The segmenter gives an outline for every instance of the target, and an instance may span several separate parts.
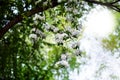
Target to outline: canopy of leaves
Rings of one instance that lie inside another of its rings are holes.
[[[81,51],[80,50],[78,41],[81,35],[82,31],[82,23],[77,20],[89,12],[91,8],[95,7],[97,5],[93,5],[96,4],[106,6],[115,10],[119,12],[120,11],[119,7],[119,0],[95,0],[43,0],[0,0],[0,40],[0,77],[1,79],[10,80],[8,79],[17,80],[54,80],[58,80],[59,76],[62,80],[68,80],[69,78],[69,70],[73,70],[79,66],[79,64],[77,61],[76,57],[82,55],[83,55]]]

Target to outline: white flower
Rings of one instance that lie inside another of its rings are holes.
[[[66,54],[62,54],[61,56],[61,60],[66,60],[67,58]]]
[[[54,28],[53,30],[54,32],[58,32],[60,30],[58,28]]]
[[[36,40],[37,39],[37,35],[35,34],[31,34],[30,33],[29,38],[35,39]]]
[[[41,16],[40,15],[39,20],[45,20],[45,16]]]
[[[71,47],[74,48],[80,47],[79,46],[79,42],[73,42]]]
[[[39,15],[37,14],[35,14],[35,16],[33,18],[34,21],[38,19]]]
[[[35,25],[38,25],[38,21],[36,19],[34,22]]]
[[[34,21],[39,20],[45,20],[45,16],[41,16],[37,14],[35,14],[35,16],[33,18]]]
[[[32,27],[31,32],[33,32],[37,29],[35,28],[33,28]]]
[[[63,43],[63,39],[55,39],[57,43],[61,43],[59,44]]]
[[[69,26],[65,28],[66,30],[67,31],[72,32],[74,30]]]
[[[75,8],[73,11],[74,14],[77,14],[78,12]]]
[[[42,35],[44,33],[38,29],[34,32],[37,34]]]
[[[66,18],[67,20],[72,22],[73,20],[74,22],[74,19],[72,15],[68,15],[67,13]]]
[[[80,32],[79,30],[74,30],[71,32],[72,36],[77,37],[79,36]]]
[[[81,55],[81,51],[78,49],[77,49],[74,54],[77,56],[80,56]]]
[[[66,67],[70,66],[69,65],[69,63],[67,61],[63,60],[61,61],[61,65],[62,65]]]
[[[57,43],[63,43],[63,36],[61,34],[58,33],[55,35],[55,39]]]
[[[65,33],[63,33],[61,34],[63,38],[67,37],[69,36]]]
[[[35,32],[37,34],[41,34],[42,33],[39,29],[33,28],[32,28],[31,32]]]
[[[45,38],[45,34],[41,31],[39,29],[33,28],[31,31],[39,35],[40,35],[41,38]]]
[[[65,60],[60,60],[62,61],[59,61],[54,65],[58,67],[59,66],[69,67],[69,63]]]
[[[58,0],[58,3],[62,2],[62,0]]]
[[[47,23],[45,24],[44,25],[44,26],[46,30],[50,30],[51,26]]]
[[[66,33],[61,33],[63,34],[58,33],[55,35],[55,39],[57,43],[63,43],[63,39],[68,36]]]
[[[61,34],[57,33],[55,36],[55,39],[62,39],[62,38]]]

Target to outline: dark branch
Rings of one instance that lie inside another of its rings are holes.
[[[83,0],[89,3],[97,4],[100,5],[105,6],[114,10],[118,12],[120,12],[120,8],[118,6],[114,5],[115,3],[119,2],[119,0],[113,1],[115,2],[109,2],[111,3],[107,2],[106,3],[104,2],[92,0]]]
[[[66,1],[59,3],[58,4],[57,0],[51,0],[51,4],[48,6],[42,7],[44,6],[40,7],[42,6],[34,8],[31,10],[23,13],[23,15],[19,15],[17,16],[9,22],[1,29],[0,30],[0,40],[2,38],[7,31],[19,22],[21,22],[24,18],[24,16],[28,17],[35,14],[35,13],[42,12],[50,8],[52,8],[58,5],[65,3]]]
[[[24,18],[24,16],[28,17],[35,14],[35,13],[42,12],[50,8],[52,8],[56,6],[64,3],[68,1],[66,0],[60,3],[57,2],[57,0],[51,0],[51,3],[47,5],[49,6],[42,7],[44,6],[40,7],[41,6],[32,9],[32,10],[25,12],[21,15],[16,16],[16,17],[9,22],[1,29],[0,30],[0,40],[2,38],[7,31],[19,22],[21,22]],[[113,5],[119,1],[120,0],[117,0],[113,2],[110,3],[106,2],[106,3],[94,0],[83,0],[86,2],[100,5],[108,7],[117,11],[118,12],[120,12],[120,8],[118,7],[119,6]]]
[[[93,0],[83,0],[89,3],[92,3],[105,6],[108,6],[108,3],[104,3],[99,1]]]
[[[110,2],[110,4],[114,4],[120,1],[120,0],[117,0],[113,2]]]
[[[120,12],[120,8],[118,6],[114,5],[113,6],[112,8],[111,6],[112,9],[118,12]]]

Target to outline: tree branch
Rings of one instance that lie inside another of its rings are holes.
[[[117,0],[113,2],[110,2],[110,4],[114,4],[120,1],[120,0]]]
[[[115,3],[119,2],[119,0],[113,1],[115,2],[109,2],[111,3],[107,2],[105,3],[100,1],[90,0],[83,0],[89,3],[97,4],[100,5],[105,6],[114,10],[118,12],[120,12],[120,8],[118,6],[114,5]]]
[[[50,8],[52,8],[56,6],[64,3],[68,1],[66,0],[65,0],[62,2],[58,3],[57,0],[51,0],[51,3],[47,5],[50,5],[48,6],[43,7],[43,5],[41,8],[41,6],[34,8],[29,11],[24,12],[21,16],[21,14],[17,16],[9,22],[4,26],[2,27],[4,28],[0,29],[0,40],[2,38],[7,31],[19,22],[21,22],[24,18],[24,16],[28,17],[35,14],[35,13],[42,12]],[[86,2],[100,5],[108,7],[113,9],[119,12],[120,12],[120,8],[118,7],[119,6],[113,5],[119,1],[119,0],[114,1],[112,4],[112,2],[110,3],[106,3],[108,2],[104,3],[99,1],[91,0],[83,0]]]
[[[41,7],[41,6],[34,8],[29,11],[23,13],[23,15],[21,15],[21,14],[17,16],[9,22],[1,29],[0,30],[0,40],[2,38],[7,31],[19,22],[21,22],[24,18],[24,16],[28,17],[35,14],[35,13],[42,12],[50,8],[56,7],[56,6],[64,3],[67,1],[65,1],[58,3],[57,0],[51,0],[51,4],[49,4],[49,6],[42,7],[44,6]]]

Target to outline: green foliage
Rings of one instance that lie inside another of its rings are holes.
[[[117,47],[117,42],[116,38],[118,38],[114,35],[110,35],[109,38],[111,39],[103,39],[103,46],[109,50],[113,51],[114,49],[119,47],[118,45]]]
[[[32,14],[28,17],[29,11],[33,9],[41,7],[40,9],[44,9],[44,8],[52,6],[51,4],[53,3],[57,3],[57,0],[36,0],[38,1],[32,0],[1,0],[0,3],[0,29],[2,28],[14,19],[18,15],[22,16],[22,21],[15,24],[14,27],[10,28],[9,30],[0,41],[0,79],[11,80],[58,80],[59,76],[62,80],[68,80],[69,78],[69,70],[74,70],[74,69],[79,67],[79,63],[77,61],[77,56],[81,55],[83,53],[79,51],[79,45],[76,46],[76,44],[72,47],[70,46],[72,42],[77,41],[80,36],[81,32],[81,25],[83,25],[78,22],[78,19],[82,17],[85,13],[86,15],[94,5],[92,3],[88,3],[83,0],[69,0],[71,1],[64,0],[64,4],[59,5],[53,8],[50,8],[44,11],[37,13],[36,14],[32,16]],[[113,42],[116,44],[114,40],[114,36],[110,37],[113,38]]]
[[[119,49],[120,47],[120,41],[119,43],[120,37],[120,28],[119,24],[120,26],[119,20],[120,22],[119,16],[120,18],[120,14],[118,13],[114,13],[115,18],[116,22],[115,29],[113,32],[114,33],[111,33],[107,39],[103,39],[103,46],[107,49],[113,51],[115,51]]]

